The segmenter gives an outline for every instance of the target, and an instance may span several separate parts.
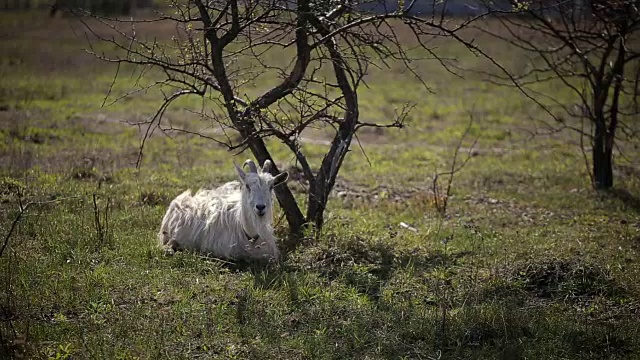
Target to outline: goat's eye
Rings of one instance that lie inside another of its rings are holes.
[[[246,188],[249,192],[251,190],[249,185],[247,185],[249,184],[245,185]]]

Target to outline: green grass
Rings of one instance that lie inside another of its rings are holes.
[[[184,189],[215,185],[234,179],[233,161],[242,162],[249,154],[232,155],[209,141],[188,136],[164,137],[156,133],[146,145],[141,170],[134,169],[141,135],[138,129],[121,121],[138,121],[152,115],[161,98],[153,92],[101,108],[115,69],[82,54],[83,39],[70,30],[80,25],[69,19],[44,19],[44,13],[0,15],[0,45],[4,50],[0,64],[0,232],[3,240],[18,213],[18,199],[32,203],[18,223],[0,260],[0,355],[33,358],[169,358],[336,359],[340,358],[475,359],[640,359],[640,225],[638,151],[632,144],[623,145],[626,157],[616,155],[616,190],[600,194],[592,192],[577,136],[569,132],[528,138],[537,109],[511,89],[499,88],[472,75],[460,80],[428,61],[418,68],[436,93],[429,93],[400,68],[370,73],[370,87],[359,93],[363,119],[388,121],[405,101],[417,103],[404,130],[365,131],[359,135],[364,152],[355,143],[342,169],[326,215],[326,226],[318,240],[307,239],[278,266],[233,265],[185,252],[167,258],[156,244],[156,233],[167,204]],[[434,173],[448,170],[455,146],[473,113],[474,123],[464,147],[479,137],[476,154],[455,177],[446,218],[439,218],[431,191]],[[199,105],[195,99],[186,99],[167,114],[176,121],[197,121],[184,109]],[[313,164],[319,162],[327,147],[306,142],[303,146]],[[274,157],[286,167],[292,158],[280,143],[269,141]],[[440,49],[462,56],[461,61],[483,67],[476,58],[444,43]],[[113,93],[120,94],[135,85],[135,77],[122,76]],[[298,199],[304,203],[304,185],[290,181]],[[285,220],[276,220],[278,236],[286,237]],[[400,222],[411,224],[417,233],[399,227]],[[558,98],[569,96],[558,88]],[[498,53],[498,45],[485,43]]]

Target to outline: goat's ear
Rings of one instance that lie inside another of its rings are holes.
[[[234,165],[237,172],[239,176],[242,181],[243,182],[244,182],[246,177],[246,173],[234,162]]]
[[[274,177],[273,181],[273,185],[274,187],[280,185],[284,183],[288,180],[289,175],[287,171],[279,173],[277,176]]]
[[[272,164],[270,160],[266,160],[263,165],[262,170],[263,173],[269,173],[271,169],[272,165]]]

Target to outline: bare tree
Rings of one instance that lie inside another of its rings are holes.
[[[521,1],[511,0],[513,10],[498,18],[502,26],[499,30],[484,30],[492,35],[513,45],[528,54],[528,69],[519,74],[499,78],[509,84],[517,86],[546,110],[562,128],[571,128],[590,138],[592,146],[591,169],[590,176],[595,189],[607,189],[613,187],[613,152],[617,140],[633,139],[637,134],[632,121],[637,121],[640,109],[638,103],[640,92],[640,3],[636,0],[525,0]],[[541,90],[540,83],[554,83],[572,92],[578,102],[567,102],[554,97],[554,93]],[[574,125],[565,117],[552,110],[555,105],[571,118],[580,118],[581,125]],[[591,130],[584,131],[584,121],[591,125]],[[585,157],[588,167],[590,161]]]
[[[276,194],[292,231],[297,234],[309,222],[321,229],[329,195],[357,130],[366,127],[402,128],[409,106],[399,110],[396,117],[385,123],[372,123],[361,120],[358,103],[358,91],[371,67],[387,67],[390,61],[401,61],[412,72],[415,58],[410,56],[406,50],[409,46],[422,48],[419,57],[435,59],[448,69],[448,60],[437,56],[430,44],[433,39],[444,37],[464,43],[473,51],[475,47],[458,36],[458,32],[480,16],[464,21],[448,22],[442,12],[423,18],[411,14],[416,1],[398,1],[391,11],[386,8],[387,2],[381,1],[376,13],[360,11],[363,1],[345,0],[318,1],[314,0],[287,1],[283,0],[190,0],[171,2],[171,13],[158,12],[158,18],[141,20],[118,20],[95,17],[111,31],[111,36],[96,30],[96,22],[85,22],[90,32],[102,41],[113,44],[120,52],[106,53],[90,49],[97,57],[119,64],[132,64],[162,70],[164,79],[148,86],[161,89],[166,95],[157,112],[145,122],[146,132],[140,148],[140,157],[145,140],[156,130],[166,133],[185,132],[205,137],[234,151],[249,149],[261,164],[272,158],[264,140],[275,137],[290,149],[303,175],[307,188],[308,203],[304,215],[287,186],[276,189]],[[198,116],[212,124],[213,131],[196,131],[170,124],[163,120],[163,115],[172,102],[183,96],[197,96],[202,98],[202,108]],[[333,131],[331,145],[319,164],[313,164],[302,150],[300,139],[306,129],[319,127]],[[152,22],[167,22],[176,24],[176,33],[171,43],[146,40],[136,33],[135,25]],[[249,95],[256,86],[270,85],[260,95]],[[291,61],[273,61],[274,53]],[[274,166],[271,171],[275,174],[280,171]]]

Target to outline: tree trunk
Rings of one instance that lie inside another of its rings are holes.
[[[611,80],[607,83],[610,84],[613,80],[613,93],[609,115],[610,115],[608,127],[603,111],[604,107],[604,100],[597,104],[596,112],[593,154],[593,173],[594,187],[597,189],[608,189],[613,187],[613,149],[618,121],[620,92],[622,91],[622,81],[624,74],[624,68],[626,51],[623,37],[619,41],[616,59],[612,69]],[[603,92],[603,99],[606,99],[607,93]],[[604,87],[608,90],[609,86]]]
[[[331,40],[323,44],[329,53],[335,77],[339,88],[344,97],[344,102],[346,107],[345,116],[332,142],[330,150],[326,153],[313,184],[310,184],[309,199],[307,214],[307,221],[314,223],[317,229],[321,229],[324,221],[324,215],[330,192],[335,183],[338,172],[348,151],[358,123],[359,114],[357,93],[352,86],[349,79],[354,79],[353,75],[347,62],[339,50],[335,42]],[[330,35],[330,29],[316,17],[312,15],[309,20],[322,36]]]
[[[599,190],[602,189],[610,189],[613,185],[613,163],[612,158],[613,142],[613,136],[607,132],[607,131],[604,121],[597,121],[595,125],[595,130],[593,148],[593,173],[594,187]]]
[[[314,224],[317,229],[321,229],[324,221],[323,215],[326,207],[326,202],[324,194],[327,191],[325,182],[320,181],[316,178],[313,182],[310,182],[309,194],[308,199],[307,218],[309,222]]]

